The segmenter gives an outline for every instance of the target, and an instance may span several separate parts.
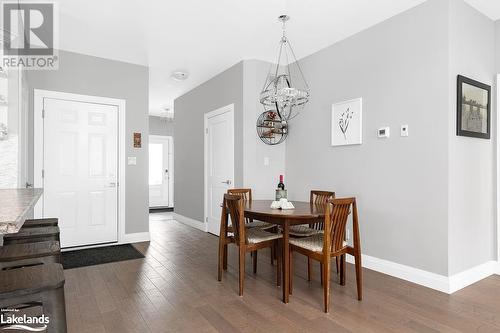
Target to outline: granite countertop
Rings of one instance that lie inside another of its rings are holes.
[[[0,234],[13,233],[18,232],[24,223],[28,216],[43,193],[43,189],[33,188],[29,189],[0,189]]]

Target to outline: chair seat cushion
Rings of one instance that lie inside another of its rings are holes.
[[[248,244],[256,244],[262,242],[281,238],[283,236],[280,234],[267,232],[259,228],[249,228],[251,229],[246,229],[246,232]]]
[[[254,221],[247,223],[245,223],[245,227],[248,228],[257,228],[265,230],[266,229],[270,229],[275,227],[275,225],[267,222],[260,221],[254,220]]]
[[[289,240],[290,244],[299,247],[315,252],[323,252],[324,235],[323,233],[319,233],[309,237],[299,238],[294,238]],[[345,246],[348,244],[344,240],[343,245]]]
[[[306,237],[315,235],[323,232],[322,230],[318,230],[310,228],[308,224],[303,224],[305,225],[298,225],[290,226],[289,229],[289,233],[291,236],[302,237]]]

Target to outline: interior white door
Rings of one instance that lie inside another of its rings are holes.
[[[44,178],[43,217],[59,217],[61,247],[72,247],[118,241],[118,222],[117,218],[118,200],[117,180],[118,166],[118,106],[57,99],[44,98],[43,162]]]
[[[223,196],[232,185],[234,180],[234,122],[232,106],[229,108],[225,108],[221,111],[214,111],[214,113],[206,116],[206,142],[205,146],[206,152],[206,193],[205,197],[206,203],[206,217],[208,224],[208,232],[219,235],[220,228],[221,206],[223,200]]]
[[[153,136],[152,134],[149,138],[149,207],[168,207],[170,202],[169,198],[170,188],[170,173],[169,166],[170,164],[169,137]]]

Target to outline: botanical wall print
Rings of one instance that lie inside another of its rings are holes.
[[[351,100],[338,103],[332,105],[331,144],[333,146],[362,144],[362,98],[359,98]]]
[[[458,75],[457,82],[457,135],[489,139],[490,137],[490,122],[491,96],[491,88],[490,86],[460,75]]]

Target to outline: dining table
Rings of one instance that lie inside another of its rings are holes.
[[[307,224],[312,223],[324,218],[326,205],[322,204],[316,204],[308,202],[294,201],[292,203],[295,209],[275,209],[271,208],[272,200],[249,200],[244,202],[244,214],[245,218],[267,222],[280,226],[282,230],[282,245],[283,253],[282,258],[283,262],[282,267],[283,272],[282,276],[283,280],[282,287],[283,294],[282,299],[284,303],[289,303],[290,287],[290,281],[289,242],[289,227],[295,225]]]

